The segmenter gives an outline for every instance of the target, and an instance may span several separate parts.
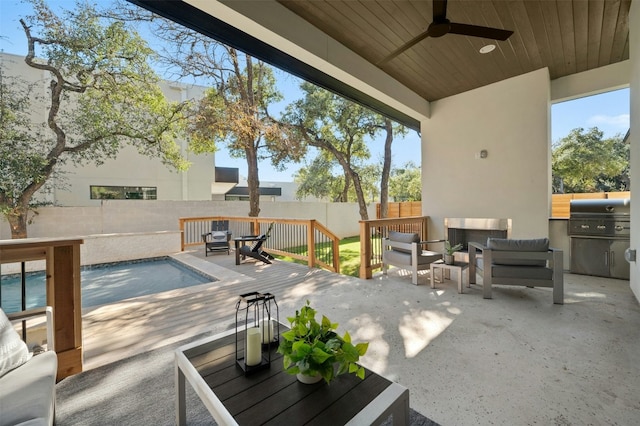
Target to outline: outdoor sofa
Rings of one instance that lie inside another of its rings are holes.
[[[50,425],[54,424],[55,408],[55,388],[58,362],[56,353],[53,349],[53,322],[52,309],[48,307],[29,310],[7,315],[0,308],[0,426],[10,426],[19,425],[23,426]],[[30,353],[28,348],[14,328],[10,321],[20,321],[42,315],[47,317],[47,350],[37,355]]]

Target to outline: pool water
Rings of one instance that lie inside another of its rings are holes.
[[[81,272],[82,306],[84,308],[110,303],[133,297],[153,294],[173,289],[183,288],[214,281],[214,278],[204,276],[183,266],[179,263],[167,258],[162,258],[158,260],[148,260],[130,263],[121,263],[84,267]],[[21,280],[19,276],[3,277],[0,283],[1,296],[0,304],[5,312],[9,313],[21,310]],[[45,289],[45,277],[43,273],[28,274],[26,278],[26,309],[44,306],[46,302]]]

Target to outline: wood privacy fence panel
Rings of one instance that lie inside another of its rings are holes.
[[[622,192],[611,192],[589,193],[559,194],[552,194],[552,209],[551,218],[569,218],[570,214],[570,201],[573,199],[607,199],[630,198],[631,196],[630,191],[626,191]]]
[[[621,192],[580,193],[564,194],[552,194],[552,207],[551,218],[569,218],[570,214],[570,201],[573,199],[608,199],[631,198],[630,190]],[[388,210],[388,218],[392,218],[413,217],[422,215],[422,205],[421,201],[416,201],[412,202],[407,202],[389,203]],[[381,219],[381,213],[379,202],[376,206],[376,215],[377,219]]]
[[[422,215],[422,205],[421,201],[413,201],[411,202],[396,202],[388,203],[388,214],[387,218],[416,217]],[[381,208],[380,203],[376,203],[376,218],[381,220]]]

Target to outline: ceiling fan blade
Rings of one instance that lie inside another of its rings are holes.
[[[428,37],[428,31],[424,31],[412,39],[383,59],[377,63],[378,66],[382,66],[388,62],[412,47],[421,41]]]
[[[503,41],[507,40],[513,33],[513,31],[501,29],[479,26],[451,22],[450,25],[449,33],[485,38]]]
[[[447,0],[433,0],[433,21],[437,21],[446,19],[447,4]]]

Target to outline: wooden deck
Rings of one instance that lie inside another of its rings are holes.
[[[280,311],[281,321],[286,323],[286,315],[291,315],[299,301],[335,284],[351,280],[362,281],[357,278],[349,277],[318,269],[310,269],[306,266],[280,261],[268,265],[248,259],[240,265],[235,265],[234,253],[205,256],[202,249],[174,255],[179,260],[218,278],[216,282],[125,300],[115,303],[83,310],[82,320],[83,324],[84,370],[92,368],[150,350],[206,332],[216,333],[232,328],[235,321],[235,304],[240,294],[254,291],[269,292],[275,295]]]

